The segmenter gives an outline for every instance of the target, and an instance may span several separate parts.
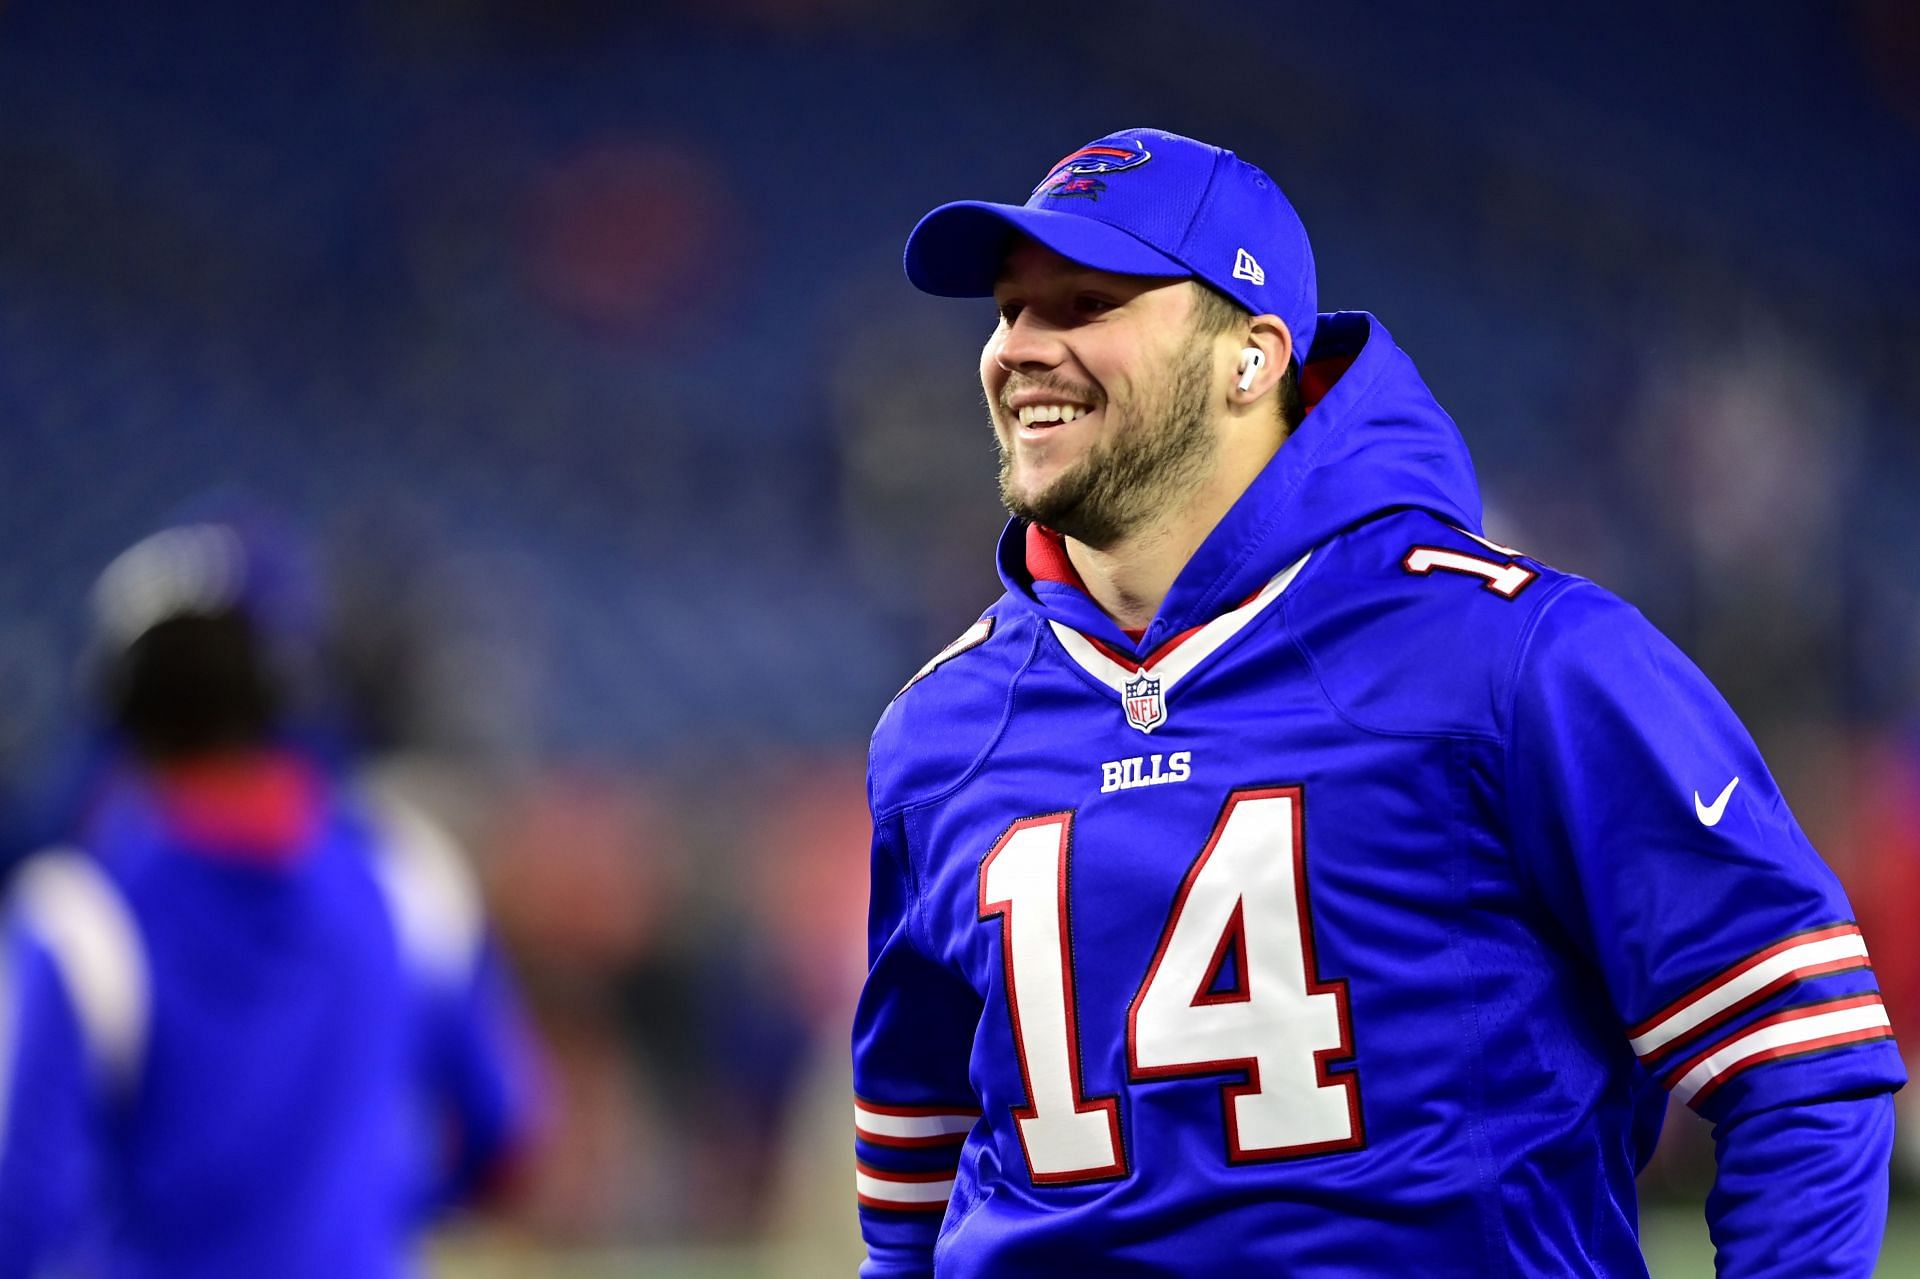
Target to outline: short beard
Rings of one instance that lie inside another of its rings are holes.
[[[1214,452],[1215,433],[1208,416],[1211,364],[1209,340],[1196,336],[1172,367],[1162,395],[1131,407],[1124,417],[1109,423],[1110,434],[1041,491],[1024,496],[1014,492],[1012,451],[1000,441],[999,485],[1002,504],[1014,516],[1065,535],[1097,550],[1108,550],[1188,496],[1206,474]]]

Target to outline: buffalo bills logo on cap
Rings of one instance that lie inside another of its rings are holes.
[[[1106,184],[1094,175],[1109,174],[1137,167],[1151,159],[1151,154],[1139,140],[1124,137],[1102,140],[1073,152],[1056,163],[1028,198],[1082,198],[1097,199],[1106,189]]]

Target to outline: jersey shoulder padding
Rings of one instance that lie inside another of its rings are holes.
[[[963,783],[1004,731],[1016,682],[1033,657],[1038,630],[1036,616],[1002,599],[956,640],[925,665],[887,707],[872,737],[870,764],[873,814],[883,816],[942,797]]]
[[[1283,602],[1289,627],[1338,713],[1364,729],[1392,734],[1502,737],[1515,667],[1546,601],[1580,579],[1551,568],[1524,554],[1454,527],[1425,512],[1406,509],[1360,525],[1317,551]]]

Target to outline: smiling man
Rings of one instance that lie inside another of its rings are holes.
[[[908,240],[906,273],[928,293],[995,299],[999,318],[980,359],[1010,522],[998,558],[1007,593],[896,697],[874,735],[869,784],[874,826],[869,975],[854,1030],[858,1184],[870,1276],[1642,1276],[1634,1185],[1671,1095],[1715,1123],[1720,1168],[1708,1208],[1724,1276],[1867,1276],[1884,1226],[1894,1090],[1905,1080],[1852,909],[1794,821],[1748,734],[1701,674],[1632,609],[1598,588],[1484,538],[1473,470],[1458,432],[1379,321],[1362,312],[1320,314],[1305,230],[1271,178],[1226,150],[1139,128],[1104,137],[1055,164],[1022,206],[963,201],[933,210]]]
[[[1024,236],[1011,248],[994,289],[1004,327],[982,352],[981,376],[1001,447],[1001,498],[1014,516],[1073,540],[1089,571],[1113,576],[1107,599],[1125,624],[1144,627],[1181,565],[1267,462],[1298,417],[1297,397],[1242,397],[1215,423],[1216,386],[1229,362],[1287,369],[1292,337],[1285,323],[1270,315],[1251,320],[1232,301],[1196,281],[1089,271]],[[1164,535],[1152,549],[1137,544],[1137,533],[1158,523]],[[1289,413],[1276,412],[1275,401],[1289,403]]]

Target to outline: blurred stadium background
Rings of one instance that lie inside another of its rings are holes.
[[[1412,353],[1472,444],[1490,500],[1489,532],[1626,594],[1702,663],[1748,722],[1865,919],[1897,1027],[1920,1038],[1920,398],[1920,22],[1911,3],[1545,6],[1358,3],[928,0],[392,0],[322,4],[13,0],[0,4],[0,817],[8,858],[57,832],[79,721],[74,677],[89,582],[114,553],[206,493],[240,493],[305,529],[330,569],[341,682],[368,750],[467,841],[539,1022],[556,1080],[560,1130],[507,1219],[457,1227],[436,1245],[445,1275],[846,1275],[855,1244],[844,1039],[862,963],[864,736],[892,691],[994,595],[992,459],[972,367],[991,309],[919,297],[898,272],[904,232],[940,200],[1020,196],[1056,155],[1115,127],[1149,122],[1231,145],[1281,177],[1316,241],[1324,307],[1374,310]],[[1656,1275],[1704,1275],[1705,1133],[1678,1121],[1646,1183]],[[1899,1199],[1887,1274],[1920,1274],[1911,1198]]]

